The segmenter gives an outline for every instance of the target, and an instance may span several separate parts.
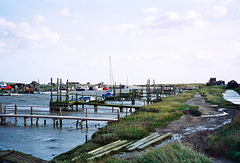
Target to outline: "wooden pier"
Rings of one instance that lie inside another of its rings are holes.
[[[24,125],[25,127],[27,123],[27,119],[31,119],[31,125],[33,125],[33,119],[36,119],[36,125],[38,125],[39,121],[40,118],[44,119],[44,125],[46,125],[46,119],[52,119],[53,121],[53,127],[58,126],[58,120],[59,122],[60,127],[62,127],[62,120],[76,120],[76,126],[80,125],[82,129],[83,125],[83,122],[86,122],[86,128],[88,128],[88,121],[101,121],[114,122],[118,122],[120,119],[120,114],[119,109],[113,109],[118,111],[114,114],[102,113],[105,115],[114,115],[117,117],[115,118],[94,117],[89,117],[88,115],[93,113],[88,113],[89,108],[88,110],[87,108],[85,109],[86,113],[86,117],[70,116],[63,116],[62,113],[62,108],[59,108],[57,113],[59,114],[57,115],[45,115],[33,114],[33,107],[31,107],[30,114],[18,114],[18,107],[16,104],[12,105],[8,105],[4,106],[4,110],[3,111],[2,103],[0,103],[1,107],[0,117],[1,119],[1,124],[7,124],[7,118],[15,118],[15,123],[19,122],[18,121],[18,118],[23,118],[24,120]],[[49,112],[47,111],[36,111],[39,112]],[[30,107],[28,106],[22,106],[25,107]],[[111,109],[106,109],[109,110]]]

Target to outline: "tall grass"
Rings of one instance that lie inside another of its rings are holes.
[[[187,105],[183,103],[194,96],[193,92],[191,91],[183,93],[177,95],[166,98],[161,101],[161,102],[149,105],[146,106],[141,109],[142,111],[153,112],[173,112],[179,110],[184,110],[187,106]]]
[[[196,152],[190,147],[185,146],[179,143],[173,143],[164,146],[154,151],[150,151],[144,154],[143,156],[134,158],[130,160],[113,159],[109,159],[104,162],[113,163],[127,162],[136,163],[189,163],[196,162],[213,163],[213,161],[211,159],[200,153]]]
[[[222,86],[223,87],[213,87],[207,86],[209,87],[204,87],[198,91],[202,92],[201,93],[201,95],[202,95],[206,98],[206,102],[216,105],[220,106],[218,107],[231,108],[235,108],[239,107],[237,105],[232,103],[233,102],[228,101],[223,98],[223,93],[227,90],[226,88]]]
[[[210,154],[214,156],[223,156],[223,155],[231,160],[240,162],[240,114],[238,114],[233,120],[231,123],[224,126],[219,129],[215,132],[213,136],[211,136],[206,148],[206,151]]]

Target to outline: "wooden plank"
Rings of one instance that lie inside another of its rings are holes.
[[[100,157],[109,153],[113,151],[115,151],[119,150],[124,147],[129,145],[133,142],[128,142],[130,143],[127,143],[112,149],[107,151],[94,156],[90,158],[87,159],[90,160],[91,160],[95,158]]]
[[[130,151],[134,150],[141,145],[150,141],[160,136],[160,134],[159,136],[157,132],[156,132],[152,134],[134,143],[127,147],[128,149],[128,151]]]
[[[157,142],[167,138],[171,136],[172,134],[173,133],[168,133],[163,135],[159,137],[157,137],[157,138],[150,141],[138,147],[138,149],[142,149],[148,146],[149,145]]]
[[[121,141],[122,140],[117,140],[119,141],[116,141],[101,147],[96,149],[89,152],[87,153],[90,154],[94,153],[102,149],[117,143]]]
[[[123,144],[126,144],[127,142],[127,140],[122,140],[124,141],[121,141],[115,144],[111,145],[96,152],[92,153],[93,155],[97,155],[98,154],[109,150],[119,146]]]

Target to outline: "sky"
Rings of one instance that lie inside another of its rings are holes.
[[[38,1],[34,0],[0,0],[0,81],[29,83],[38,80],[42,83],[48,83],[52,77],[55,83],[58,78],[62,78],[63,82],[72,81],[97,83],[99,82],[110,83],[110,55],[114,82],[125,84],[146,84],[148,78],[160,84],[175,83],[207,83],[210,77],[215,77],[219,80],[235,80],[240,83],[240,5],[239,0],[132,0],[45,0]]]

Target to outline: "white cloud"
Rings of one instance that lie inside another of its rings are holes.
[[[212,16],[214,17],[218,17],[219,18],[224,17],[227,13],[227,8],[224,6],[215,6],[213,7]]]
[[[112,26],[105,26],[101,28],[102,30],[107,31],[114,31],[118,32],[125,33],[131,30],[136,29],[137,29],[137,26],[133,24],[123,23],[118,25]]]
[[[64,16],[68,16],[69,14],[69,8],[68,7],[64,7],[64,8],[60,10],[60,14]]]
[[[55,44],[59,39],[59,35],[55,33],[50,32],[50,31],[47,26],[46,26],[41,23],[45,21],[45,19],[43,16],[37,15],[32,19],[31,23],[24,22],[20,23],[17,23],[5,20],[4,18],[0,18],[0,29],[1,33],[0,34],[0,38],[2,38],[7,39],[5,43],[10,45],[15,44],[15,47],[11,47],[14,48],[24,48],[28,47],[33,48],[40,48],[46,46],[50,44]]]
[[[149,13],[158,13],[158,9],[154,7],[149,7],[147,8],[141,9],[142,12]]]
[[[196,13],[196,11],[195,10],[191,10],[187,12],[186,15],[182,16],[175,12],[168,12],[163,16],[158,18],[154,17],[145,19],[145,26],[146,28],[158,30],[159,29],[169,29],[188,28],[204,28],[206,27],[206,23],[203,20],[201,15]]]

